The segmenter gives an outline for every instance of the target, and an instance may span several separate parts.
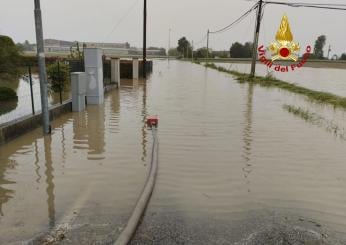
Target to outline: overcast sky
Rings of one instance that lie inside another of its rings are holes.
[[[41,0],[44,25],[44,38],[53,38],[74,41],[121,42],[128,42],[133,46],[141,47],[142,29],[142,16],[143,0]],[[230,23],[251,7],[254,3],[253,1],[239,0],[148,0],[148,46],[168,47],[168,29],[172,28],[171,39],[172,46],[176,46],[177,41],[181,36],[185,36],[190,40],[197,42],[202,39],[208,29],[213,30],[221,28]],[[318,35],[323,34],[327,35],[327,47],[330,43],[332,50],[332,54],[346,52],[346,11],[342,11],[284,7],[285,6],[266,6],[261,31],[260,42],[267,45],[274,40],[282,15],[286,13],[288,15],[295,41],[299,42],[302,46],[313,44]],[[27,40],[35,43],[34,18],[33,12],[34,6],[34,0],[0,0],[0,34],[10,36],[17,42]],[[224,33],[211,36],[210,47],[214,49],[228,49],[233,42],[238,41],[242,42],[252,40],[255,20],[255,12],[234,28]],[[290,0],[286,2],[346,3],[344,0]],[[197,46],[206,46],[204,42]]]

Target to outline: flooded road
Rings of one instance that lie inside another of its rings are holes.
[[[275,89],[268,89],[247,84],[239,84],[229,75],[194,64],[175,61],[155,61],[153,73],[146,84],[141,81],[123,81],[120,90],[111,91],[106,96],[104,106],[88,106],[86,113],[69,113],[53,122],[53,136],[42,138],[40,128],[0,147],[0,244],[17,244],[34,239],[37,243],[51,231],[63,230],[65,236],[61,244],[110,244],[117,236],[127,220],[144,183],[147,171],[151,146],[151,135],[144,126],[144,117],[149,114],[159,114],[159,171],[155,189],[146,214],[132,244],[278,244],[274,243],[256,243],[255,239],[267,241],[272,234],[284,239],[301,237],[313,245],[325,240],[331,244],[346,244],[346,141],[322,126],[313,124],[285,110],[284,105],[306,108],[342,129],[346,127],[346,112],[311,103],[303,97]]]

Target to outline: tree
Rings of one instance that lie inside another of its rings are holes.
[[[59,65],[57,62],[52,64],[47,67],[47,73],[49,80],[50,84],[49,89],[54,92],[59,92],[59,91],[64,89],[69,77],[69,65],[66,64],[62,62],[59,62]]]
[[[208,51],[206,47],[201,48],[197,49],[194,53],[194,57],[197,58],[206,58],[207,56]],[[209,56],[207,57],[211,57],[211,54],[209,49]]]
[[[168,52],[168,55],[171,56],[178,56],[179,54],[177,50],[177,48],[170,48]]]
[[[187,37],[183,37],[178,40],[178,45],[177,49],[180,54],[185,57],[191,57],[192,51],[191,45],[189,41],[185,38]]]
[[[346,60],[346,53],[343,53],[340,58],[340,60]]]
[[[252,50],[253,44],[250,42],[246,42],[244,45],[238,42],[234,42],[236,43],[233,43],[230,49],[230,56],[233,58],[248,58],[252,57]]]
[[[0,73],[14,75],[18,73],[18,65],[20,61],[21,55],[20,57],[20,52],[18,48],[10,37],[6,36],[0,36]]]
[[[318,59],[323,59],[324,55],[323,49],[326,43],[326,36],[324,35],[320,35],[322,36],[319,36],[315,42],[314,49],[314,57]]]

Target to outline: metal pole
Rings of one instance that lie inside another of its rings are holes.
[[[32,78],[31,67],[29,64],[28,70],[29,74],[30,90],[31,96],[32,110],[32,114],[35,115],[34,99],[33,92],[33,87]]]
[[[209,30],[208,28],[207,35],[207,60],[209,57]]]
[[[50,124],[49,117],[48,102],[47,81],[46,66],[45,61],[44,44],[43,37],[42,16],[40,6],[40,0],[34,0],[35,6],[34,15],[35,13],[35,23],[36,35],[37,49],[37,53],[39,68],[40,87],[41,95],[42,120],[43,126],[43,130],[44,134],[49,134],[50,132]]]
[[[147,19],[147,0],[144,0],[143,19],[144,17],[143,24],[143,77],[146,78],[146,37]]]
[[[193,55],[194,50],[193,41],[192,39],[192,61],[193,63],[194,53]]]
[[[260,28],[262,12],[262,6],[263,0],[260,0],[258,4],[257,19],[255,31],[253,45],[252,61],[251,68],[251,72],[250,77],[254,77],[255,75],[256,68],[257,52],[258,43]]]
[[[60,71],[60,63],[61,62],[57,61],[58,76],[59,88],[59,92],[60,104],[62,104],[62,81]]]

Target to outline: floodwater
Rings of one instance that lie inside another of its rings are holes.
[[[329,92],[341,96],[346,97],[346,69],[324,68],[320,68],[304,67],[293,71],[285,72],[278,72],[262,64],[257,64],[256,69],[256,74],[263,76],[270,74],[277,78],[288,82],[297,84],[304,87],[319,91]],[[250,73],[251,65],[244,63],[216,63],[216,65],[222,66],[228,69],[235,70],[244,73]]]
[[[10,82],[6,82],[6,86],[10,87],[16,91],[19,100],[15,103],[6,103],[6,105],[0,105],[6,107],[6,112],[7,113],[0,113],[0,125],[10,121],[18,119],[22,117],[27,116],[32,114],[32,106],[30,89],[30,85],[29,81],[27,77],[21,77],[16,81]],[[33,84],[34,106],[35,112],[37,113],[41,111],[40,90],[40,86],[38,76],[37,74],[33,74],[32,79]],[[49,106],[54,105],[60,102],[60,98],[59,93],[55,93],[51,92],[48,99]],[[66,91],[62,91],[62,100],[64,101],[70,99],[70,92],[67,88]],[[3,111],[5,108],[2,108]],[[0,86],[2,85],[0,82]]]
[[[230,75],[187,62],[171,61],[154,61],[153,73],[147,82],[127,80],[122,82],[120,90],[113,90],[106,95],[104,106],[88,106],[86,113],[68,113],[53,122],[53,136],[43,137],[39,128],[0,147],[0,244],[19,244],[23,241],[47,239],[47,232],[51,231],[54,237],[61,230],[64,234],[63,244],[109,244],[115,239],[126,222],[146,178],[151,147],[151,133],[144,127],[145,115],[155,114],[159,115],[159,171],[155,189],[146,213],[132,244],[263,244],[259,243],[243,243],[266,232],[274,234],[279,227],[291,234],[304,234],[318,240],[325,239],[334,244],[346,244],[346,140],[320,125],[316,125],[284,110],[282,105],[286,104],[307,109],[338,126],[340,130],[346,127],[346,111],[311,103],[301,96],[274,89],[237,83]],[[282,243],[262,243],[266,244],[286,244]]]

